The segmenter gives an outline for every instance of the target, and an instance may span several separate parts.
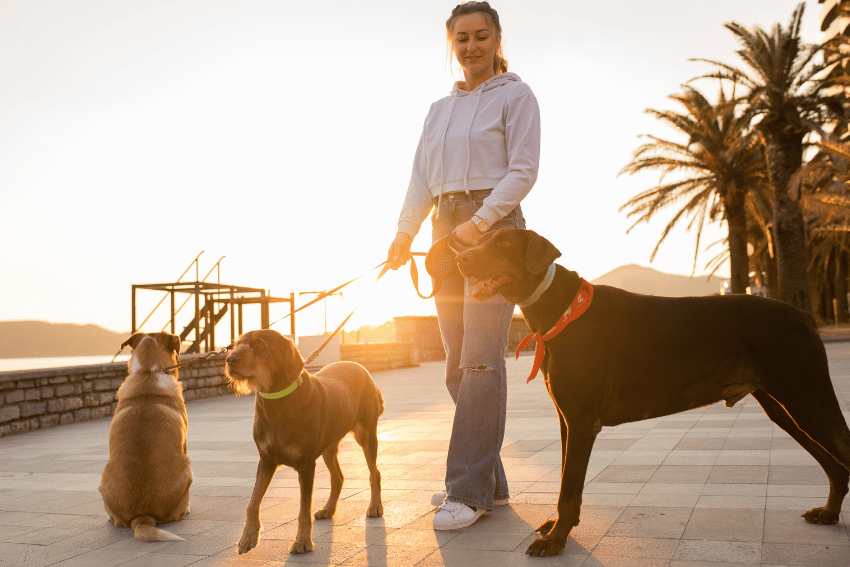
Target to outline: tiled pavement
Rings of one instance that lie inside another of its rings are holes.
[[[662,418],[603,429],[595,445],[584,491],[581,524],[573,530],[564,553],[554,558],[530,558],[524,554],[536,526],[555,513],[560,461],[557,418],[540,379],[524,384],[531,358],[509,361],[508,429],[502,453],[513,495],[512,500],[464,531],[433,532],[430,495],[441,488],[453,407],[442,385],[442,363],[427,363],[415,368],[373,374],[385,397],[387,410],[380,422],[379,466],[383,476],[385,517],[365,519],[368,496],[368,475],[361,451],[349,436],[339,457],[347,480],[336,518],[314,523],[315,551],[298,557],[287,554],[297,514],[297,480],[291,469],[280,469],[266,497],[262,511],[265,528],[259,547],[243,557],[235,553],[258,459],[251,436],[253,399],[228,396],[189,403],[189,450],[194,474],[191,514],[166,528],[186,538],[183,542],[145,543],[134,540],[129,529],[109,525],[97,488],[107,456],[108,418],[0,439],[0,564],[17,566],[184,566],[329,565],[446,566],[459,567],[537,565],[714,567],[721,565],[850,566],[849,506],[838,526],[808,526],[800,512],[823,503],[828,490],[824,473],[798,445],[770,422],[750,396],[730,410],[720,404]],[[827,344],[834,383],[846,417],[850,416],[850,342]],[[315,508],[328,496],[329,477],[323,464],[319,464],[314,501]]]

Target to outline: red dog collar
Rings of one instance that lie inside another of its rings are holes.
[[[530,344],[532,340],[536,341],[535,359],[530,375],[527,380],[527,383],[535,378],[541,366],[545,352],[545,348],[544,341],[550,340],[556,336],[572,321],[576,319],[586,311],[590,304],[593,296],[593,286],[585,280],[582,279],[576,296],[566,311],[553,327],[546,334],[542,336],[538,333],[529,334],[522,340],[517,349],[516,356],[518,358],[521,350]]]

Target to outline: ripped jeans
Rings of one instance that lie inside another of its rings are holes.
[[[514,306],[498,295],[485,302],[479,302],[466,295],[464,278],[457,272],[444,282],[435,298],[439,326],[446,355],[446,385],[456,407],[448,453],[445,484],[448,500],[487,510],[493,510],[494,500],[509,499],[507,478],[499,455],[505,432],[507,392],[505,353]],[[481,206],[487,192],[474,191],[470,197],[463,193],[443,195],[439,209],[432,218],[432,241],[438,240],[472,217]],[[518,205],[510,214],[496,223],[491,229],[526,227],[521,210]]]

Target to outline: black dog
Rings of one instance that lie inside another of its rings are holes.
[[[673,298],[639,295],[608,286],[590,286],[574,272],[552,263],[561,254],[548,240],[529,230],[503,229],[487,234],[478,246],[458,254],[459,271],[469,278],[478,278],[467,290],[476,299],[485,300],[497,293],[520,306],[533,333],[547,334],[577,298],[592,290],[592,299],[586,311],[546,342],[542,368],[545,384],[561,418],[562,474],[557,520],[544,523],[538,530],[542,535],[527,550],[532,556],[553,555],[562,551],[572,527],[578,524],[583,484],[592,446],[601,427],[658,417],[726,400],[728,408],[751,393],[772,421],[779,425],[817,460],[829,478],[830,490],[826,505],[803,514],[809,523],[836,524],[850,479],[850,435],[830,380],[825,350],[810,314],[782,302],[746,295]]]

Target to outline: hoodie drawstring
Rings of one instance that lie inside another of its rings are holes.
[[[463,183],[465,193],[469,195],[470,193],[468,189],[468,175],[471,165],[471,132],[474,121],[479,105],[484,88],[483,84],[478,90],[475,104],[466,137],[467,147],[467,160]]]
[[[449,111],[448,116],[441,140],[440,159],[440,192],[438,197],[437,208],[435,215],[435,218],[439,218],[441,204],[443,195],[444,173],[443,167],[444,159],[445,143],[449,126],[452,118],[453,110],[457,97],[453,95]]]

